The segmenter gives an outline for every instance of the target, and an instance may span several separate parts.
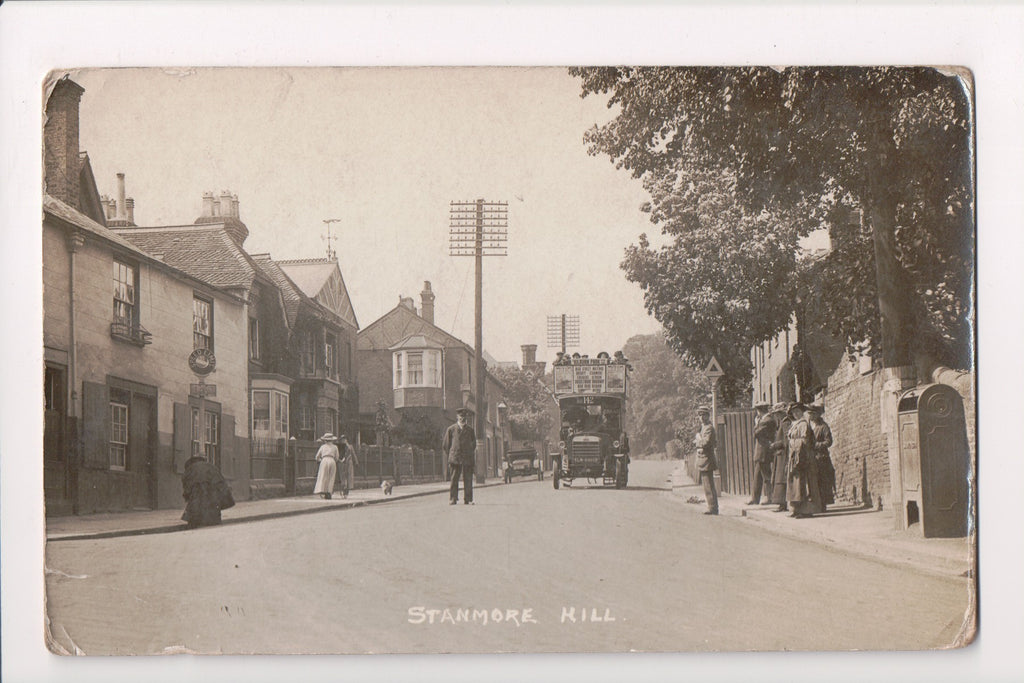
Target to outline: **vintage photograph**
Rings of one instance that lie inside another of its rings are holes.
[[[69,67],[51,70],[44,81],[42,224],[43,483],[45,520],[45,645],[55,655],[477,654],[927,651],[970,647],[978,629],[975,79],[969,66],[771,66]]]

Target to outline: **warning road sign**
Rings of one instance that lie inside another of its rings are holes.
[[[710,379],[716,379],[721,377],[725,374],[717,360],[712,356],[703,373]]]

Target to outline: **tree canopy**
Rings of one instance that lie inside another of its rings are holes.
[[[630,436],[631,449],[635,454],[663,452],[668,441],[674,438],[677,432],[691,433],[696,430],[699,420],[696,415],[697,405],[710,402],[710,384],[703,374],[686,366],[667,344],[665,336],[661,334],[631,336],[622,349],[633,369],[630,374],[626,429]]]
[[[582,96],[603,94],[617,115],[584,135],[591,154],[604,155],[642,181],[652,198],[645,209],[664,236],[656,248],[646,236],[628,250],[621,267],[644,291],[647,309],[665,326],[671,345],[696,368],[714,353],[732,376],[748,376],[748,349],[787,327],[794,311],[813,317],[813,324],[843,340],[851,350],[869,350],[887,366],[914,363],[970,367],[973,336],[973,236],[974,214],[972,146],[973,117],[968,78],[930,68],[749,68],[600,67],[570,69],[581,80]],[[798,258],[800,241],[819,228],[828,231],[832,248],[818,258]]]
[[[507,368],[498,367],[491,370],[504,386],[503,400],[508,407],[508,418],[511,426],[512,438],[516,440],[544,440],[551,436],[552,428],[557,424],[558,418],[557,406],[545,385],[546,377],[538,377],[533,371],[517,368]]]

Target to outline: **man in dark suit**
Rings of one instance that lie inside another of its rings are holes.
[[[763,488],[770,501],[772,490],[772,481],[771,476],[773,461],[771,446],[779,427],[770,411],[771,406],[765,402],[755,406],[757,417],[754,428],[755,445],[753,463],[753,487],[752,496],[747,505],[760,505]]]
[[[711,410],[705,406],[701,406],[696,410],[701,421],[700,429],[695,436],[695,444],[697,448],[697,466],[699,479],[703,485],[708,508],[703,514],[708,515],[719,515],[719,510],[717,493],[714,481],[714,473],[717,469],[715,428],[711,421]]]
[[[456,411],[458,421],[447,429],[443,438],[442,449],[447,456],[451,479],[450,490],[450,505],[457,504],[459,488],[459,479],[462,478],[464,490],[464,504],[473,505],[473,479],[475,459],[476,439],[475,432],[468,422],[473,412],[466,408],[462,408]]]

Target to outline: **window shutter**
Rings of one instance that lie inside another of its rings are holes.
[[[235,477],[236,467],[236,454],[235,419],[232,415],[221,415],[220,429],[221,449],[221,471],[223,476],[230,479]]]
[[[88,382],[83,382],[83,466],[88,468],[105,469],[109,468],[109,433],[110,421],[109,388],[104,384]]]
[[[191,408],[186,404],[174,403],[173,457],[174,471],[179,474],[184,474],[184,464],[191,455]]]

